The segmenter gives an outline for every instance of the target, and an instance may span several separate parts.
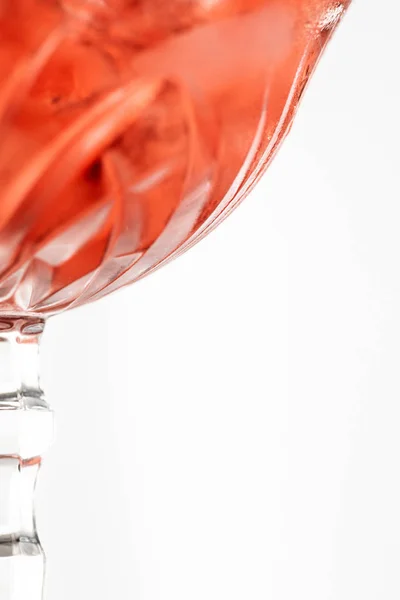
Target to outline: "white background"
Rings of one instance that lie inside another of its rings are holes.
[[[49,324],[43,350],[44,384],[58,415],[58,440],[47,458],[38,490],[38,521],[49,561],[48,600],[114,599],[157,600],[397,600],[400,596],[400,436],[400,263],[399,151],[400,118],[398,0],[355,0],[311,84],[292,132],[261,185],[233,216],[190,253],[146,280],[93,306],[61,316]]]

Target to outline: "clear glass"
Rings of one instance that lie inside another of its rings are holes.
[[[250,191],[269,164],[290,127],[305,88],[325,46],[351,0],[172,0],[165,2],[139,0],[0,0],[0,375],[0,597],[5,600],[42,597],[44,558],[36,531],[33,506],[34,487],[43,452],[51,445],[54,419],[40,388],[38,374],[38,344],[47,317],[92,301],[143,277],[192,246],[220,223]]]
[[[46,402],[39,382],[38,355],[40,338],[43,331],[44,323],[42,319],[26,318],[16,319],[0,319],[0,598],[7,600],[21,600],[27,598],[31,600],[40,600],[42,596],[45,560],[36,529],[34,510],[34,494],[37,475],[40,468],[42,455],[51,445],[53,437],[53,414]]]

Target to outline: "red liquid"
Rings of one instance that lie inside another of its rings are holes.
[[[46,315],[96,299],[143,276],[198,241],[240,202],[264,171],[290,125],[304,87],[323,48],[350,0],[105,0],[101,3],[88,0],[0,0],[0,313]]]

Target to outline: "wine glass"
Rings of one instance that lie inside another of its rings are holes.
[[[53,439],[53,415],[39,386],[38,349],[46,318],[87,303],[140,279],[191,247],[219,224],[249,192],[262,175],[290,127],[304,89],[325,46],[351,0],[70,0],[0,0],[0,350],[0,597],[5,600],[41,599],[45,564],[35,525],[33,505],[34,486],[42,455]]]

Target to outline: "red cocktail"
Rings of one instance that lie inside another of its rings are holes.
[[[141,278],[193,245],[230,213],[262,175],[289,128],[306,85],[324,47],[351,0],[0,0],[0,492],[0,594],[2,600],[41,600],[44,559],[37,535],[32,501],[36,472],[52,437],[52,415],[40,388],[35,357],[46,317],[93,300]]]
[[[242,200],[266,168],[291,123],[306,84],[329,36],[349,1],[323,0],[91,0],[3,0],[0,4],[0,183],[0,313],[46,315],[92,300],[144,276],[204,236]]]

